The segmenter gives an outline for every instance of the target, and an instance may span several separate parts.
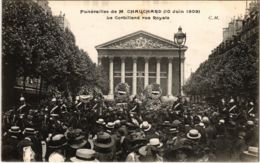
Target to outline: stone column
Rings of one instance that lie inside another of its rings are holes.
[[[98,57],[98,65],[99,67],[102,63],[102,57]]]
[[[168,83],[167,92],[168,96],[172,96],[172,62],[173,58],[169,57],[168,60]]]
[[[156,83],[159,84],[160,84],[160,59],[162,58],[156,58],[157,61],[156,66]]]
[[[143,58],[145,59],[145,71],[144,84],[144,89],[149,83],[149,58],[147,57]]]
[[[114,78],[113,70],[114,72],[113,67],[114,67],[113,64],[113,57],[109,57],[109,89],[110,87],[109,91],[109,95],[113,95],[114,93],[114,83],[113,76]]]
[[[121,82],[124,83],[125,83],[125,57],[121,57]]]
[[[135,56],[133,59],[133,79],[132,84],[133,82],[132,93],[134,95],[136,95],[137,91],[137,59]]]
[[[184,58],[182,58],[181,61],[181,87],[184,85]],[[181,94],[183,95],[183,91],[181,88]]]

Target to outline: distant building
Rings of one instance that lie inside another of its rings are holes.
[[[98,53],[98,59],[99,65],[101,65],[109,76],[109,97],[113,98],[114,94],[114,89],[117,84],[121,82],[126,83],[131,87],[131,94],[136,96],[138,85],[142,90],[148,85],[154,83],[160,84],[162,89],[162,96],[177,96],[179,91],[179,80],[180,78],[182,87],[184,83],[184,69],[185,51],[189,48],[185,46],[181,48],[181,76],[179,76],[179,62],[180,62],[178,50],[178,45],[174,42],[153,34],[143,31],[138,31],[119,38],[105,43],[95,47]]]
[[[64,30],[67,28],[70,29],[70,26],[68,21],[65,17],[65,16],[64,12],[63,15],[61,11],[60,14],[56,16],[54,16],[54,18],[58,23],[60,27]]]
[[[241,18],[237,18],[239,19],[233,19],[228,25],[228,27],[223,29],[223,41],[230,40],[234,37],[233,36],[239,35],[237,34],[241,32],[243,23],[241,22],[243,22]]]
[[[223,54],[227,52],[238,45],[238,41],[243,41],[248,43],[248,45],[255,46],[259,49],[258,47],[259,39],[259,10],[258,5],[259,7],[259,1],[253,1],[249,4],[249,8],[246,9],[246,13],[243,19],[239,18],[235,20],[233,20],[229,23],[228,28],[224,28],[223,33],[223,40],[216,48],[212,50],[210,55],[209,56],[210,59],[216,55]]]
[[[240,34],[241,40],[248,42],[252,45],[258,44],[259,26],[259,8],[258,8],[260,4],[259,5],[259,1],[254,1],[249,4],[249,9],[248,7],[247,12],[243,21],[243,25],[242,30]]]

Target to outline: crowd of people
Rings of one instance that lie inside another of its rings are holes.
[[[34,109],[27,103],[24,97],[20,98],[20,106],[3,114],[2,123],[2,161],[22,161],[79,162],[119,161],[138,162],[156,161],[160,162],[171,161],[258,161],[258,111],[253,101],[249,101],[239,105],[233,98],[225,99],[219,99],[220,103],[216,106],[212,106],[204,104],[192,104],[188,102],[184,102],[180,97],[170,105],[161,106],[159,109],[148,109],[144,107],[144,103],[135,97],[131,101],[124,103],[110,103],[104,100],[103,96],[95,97],[88,95],[82,95],[76,97],[74,105],[69,107],[60,99],[54,98],[49,102],[49,104],[41,109]]]

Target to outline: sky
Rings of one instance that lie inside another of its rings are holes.
[[[173,40],[174,33],[176,33],[180,25],[187,36],[186,46],[188,46],[188,49],[185,54],[185,80],[189,77],[191,72],[195,72],[201,63],[207,59],[213,49],[220,44],[223,38],[222,31],[234,17],[243,16],[245,15],[246,1],[162,1],[53,1],[53,0],[48,2],[52,10],[53,15],[58,15],[62,12],[69,23],[70,28],[74,35],[75,35],[76,43],[80,48],[86,51],[94,62],[97,62],[97,52],[95,48],[98,45],[140,30],[143,30],[170,40]],[[115,16],[137,16],[141,14],[131,14],[126,12],[129,10],[161,10],[161,12],[170,10],[170,13],[150,14],[144,14],[141,16],[160,17],[167,16],[170,18],[166,20],[157,20],[153,19],[147,20],[121,20],[115,19]],[[106,10],[110,12],[113,10],[123,10],[124,14],[114,13],[101,13],[97,14],[89,13],[81,13],[81,10],[87,11],[92,10]],[[199,13],[188,13],[187,10],[199,10]],[[180,10],[184,11],[184,13],[174,13],[174,11],[178,11]],[[108,20],[107,17],[113,17],[113,20]]]

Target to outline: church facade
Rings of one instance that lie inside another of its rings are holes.
[[[187,49],[186,45],[180,49],[174,42],[147,32],[143,31],[138,31],[128,35],[118,38],[95,47],[98,53],[98,64],[101,65],[108,75],[109,73],[109,92],[108,94],[110,98],[114,98],[114,90],[116,85],[121,82],[126,83],[130,86],[130,90],[132,95],[136,95],[137,93],[142,91],[147,85],[154,83],[160,84],[162,91],[162,96],[174,96],[178,95],[179,89],[179,78],[181,78],[181,86],[184,82],[184,70],[185,52]],[[181,53],[181,76],[179,76],[179,49]]]

